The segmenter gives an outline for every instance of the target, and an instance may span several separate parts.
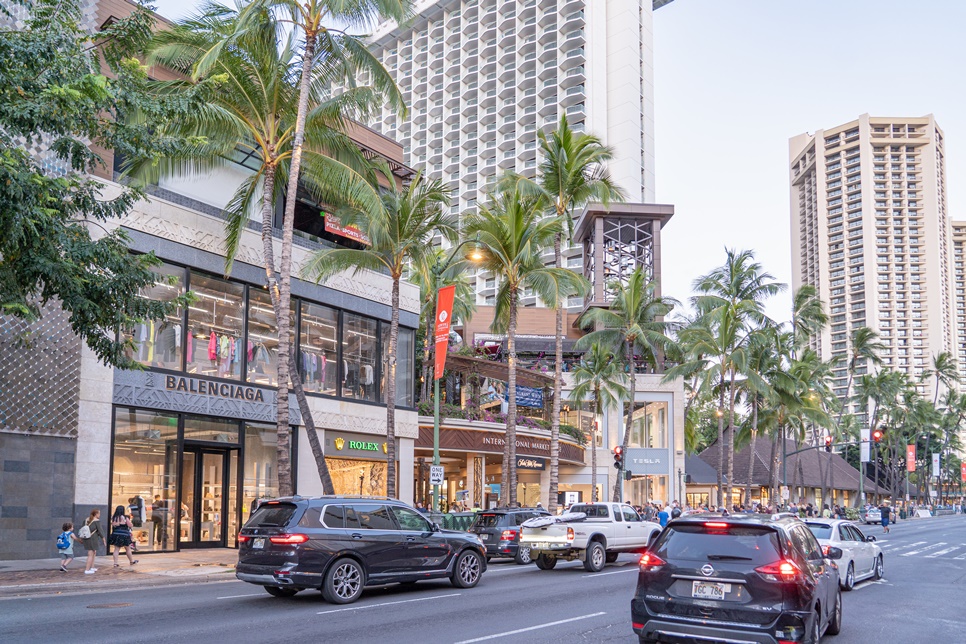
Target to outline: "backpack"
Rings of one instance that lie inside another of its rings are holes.
[[[78,531],[78,537],[82,539],[87,539],[91,538],[92,534],[89,524],[85,523]]]
[[[70,535],[70,531],[65,531],[58,536],[56,543],[57,548],[61,550],[65,549],[69,549],[71,546]]]

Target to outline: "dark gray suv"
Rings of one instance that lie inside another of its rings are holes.
[[[478,535],[485,545],[487,559],[494,557],[506,557],[513,558],[517,564],[523,565],[532,563],[529,547],[519,545],[519,541],[522,523],[529,519],[540,516],[549,516],[549,512],[542,508],[497,508],[479,512],[469,531]]]
[[[485,549],[478,537],[469,533],[443,530],[411,507],[397,500],[338,496],[304,498],[295,496],[269,501],[259,507],[239,532],[239,560],[235,570],[238,579],[264,587],[274,597],[289,597],[304,589],[320,589],[327,601],[340,604],[353,602],[360,597],[365,586],[392,583],[412,584],[419,580],[447,578],[458,588],[471,588],[477,584],[486,568]]]
[[[803,643],[818,644],[823,634],[837,635],[842,626],[842,603],[838,569],[833,560],[843,556],[840,548],[829,547],[827,555],[804,523],[796,518],[777,518],[770,515],[747,515],[723,516],[704,514],[673,520],[641,558],[638,584],[631,606],[633,628],[642,644],[656,642],[739,642],[749,644]]]

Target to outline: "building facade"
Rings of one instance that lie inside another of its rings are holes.
[[[946,198],[944,135],[932,115],[919,118],[886,118],[863,115],[856,120],[811,134],[802,134],[790,139],[790,198],[793,286],[814,285],[828,309],[830,324],[812,343],[823,359],[840,358],[834,373],[834,392],[841,397],[846,396],[849,337],[853,330],[864,325],[877,332],[886,348],[881,355],[885,366],[906,373],[915,381],[930,366],[931,358],[944,351],[958,354],[950,262],[954,251]],[[919,384],[920,392],[932,397],[933,381],[929,379]],[[868,372],[870,365],[859,364],[856,375]]]
[[[448,184],[454,192],[453,213],[472,213],[500,173],[510,170],[533,177],[539,164],[537,132],[553,130],[564,113],[575,130],[594,133],[615,151],[607,169],[631,202],[654,202],[654,122],[651,0],[422,0],[416,4],[418,16],[402,29],[390,22],[377,28],[370,47],[396,80],[410,111],[403,119],[388,108],[371,127],[404,144],[406,164]],[[475,277],[479,305],[494,304],[496,289],[495,276],[481,272]],[[580,246],[564,248],[564,265],[579,271],[583,263]],[[541,305],[532,293],[524,293],[523,306]],[[579,310],[583,301],[574,297],[569,308]]]
[[[951,221],[952,237],[952,251],[951,274],[953,293],[953,315],[956,337],[956,348],[954,353],[961,378],[966,382],[966,266],[966,221]]]

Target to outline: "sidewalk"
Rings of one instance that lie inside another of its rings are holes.
[[[135,558],[140,562],[131,567],[124,556],[119,557],[119,567],[114,569],[112,556],[98,556],[95,565],[97,572],[92,575],[84,575],[85,558],[81,555],[71,563],[67,574],[59,571],[59,558],[31,560],[0,561],[0,598],[120,589],[147,586],[234,580],[234,567],[237,560],[237,550],[225,548],[176,552],[140,554]]]

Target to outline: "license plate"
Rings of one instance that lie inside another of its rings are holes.
[[[265,546],[265,538],[256,538],[253,540],[252,549],[263,549]]]
[[[726,594],[730,589],[730,584],[725,584],[709,582],[693,581],[692,597],[702,599],[724,600]]]
[[[533,549],[548,549],[551,545],[547,542],[534,542],[529,545]]]

